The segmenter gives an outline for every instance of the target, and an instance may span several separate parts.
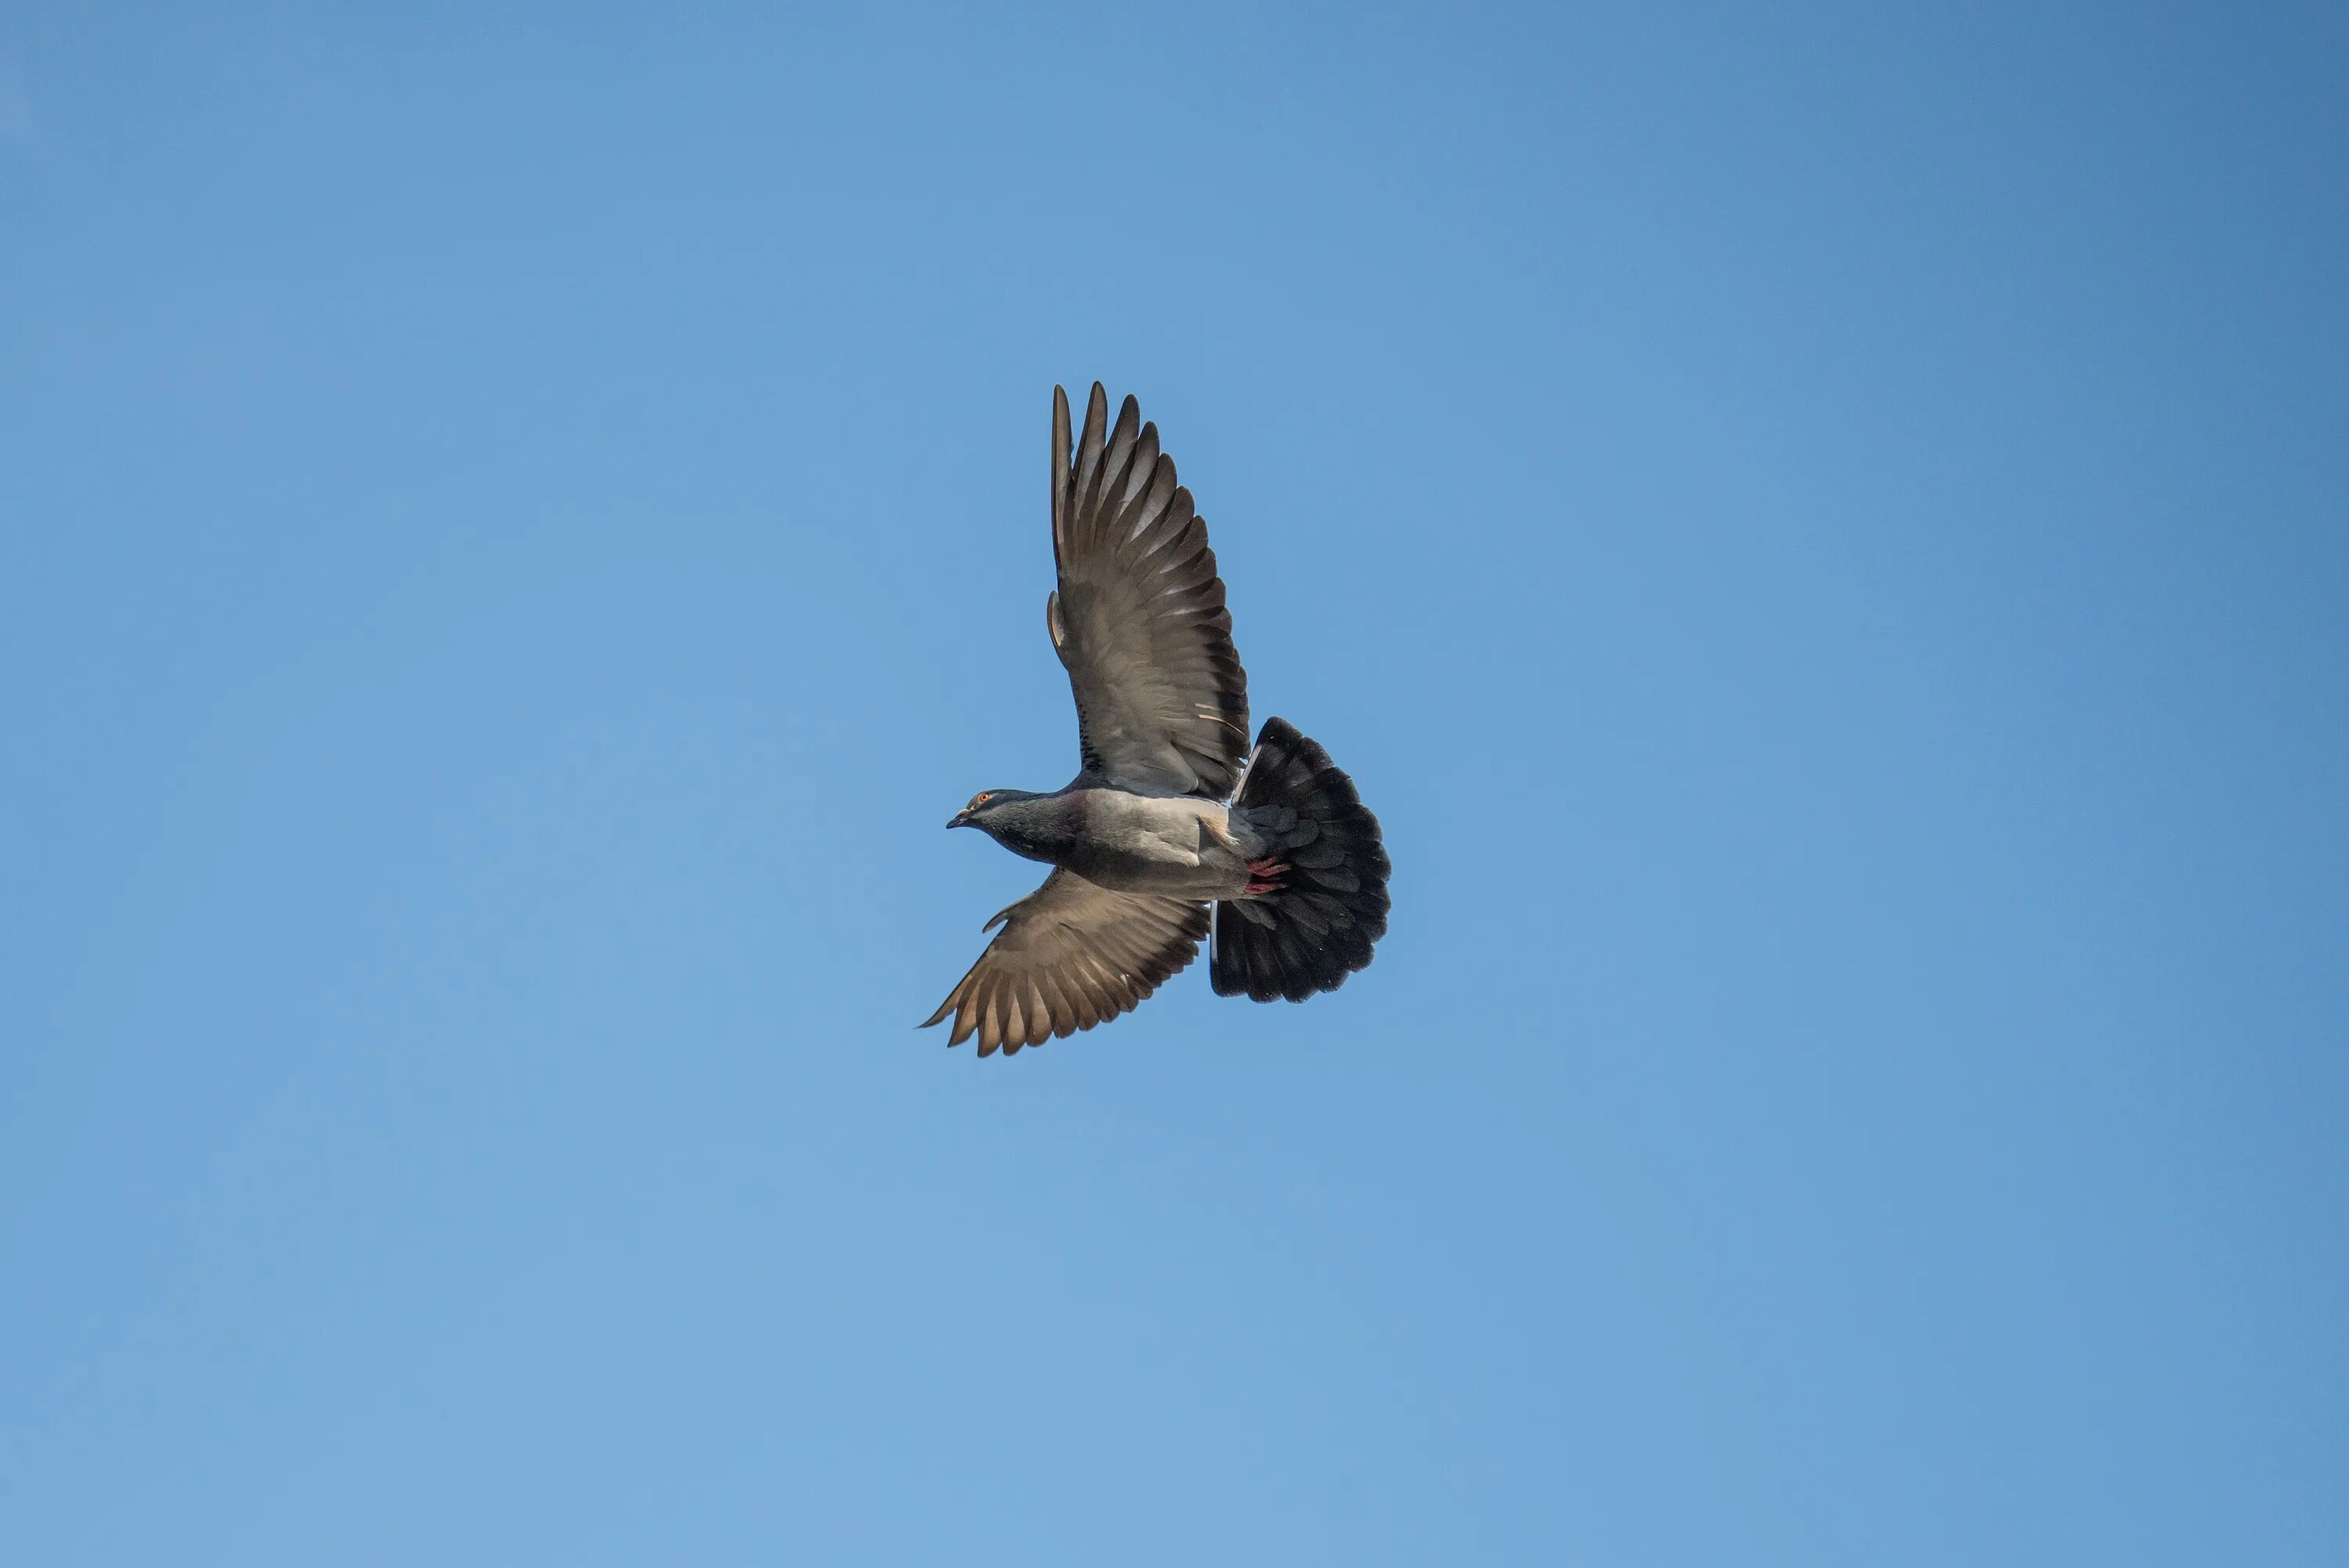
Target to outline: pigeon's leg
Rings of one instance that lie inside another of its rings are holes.
[[[1278,879],[1291,868],[1286,863],[1266,859],[1248,862],[1249,880],[1242,897],[1253,897],[1281,891],[1285,884]]]

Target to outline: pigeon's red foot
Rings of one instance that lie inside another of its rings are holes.
[[[1242,896],[1253,897],[1281,891],[1285,884],[1278,879],[1291,868],[1288,864],[1267,859],[1248,862],[1249,881]]]

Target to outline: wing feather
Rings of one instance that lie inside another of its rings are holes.
[[[1127,789],[1228,798],[1247,751],[1248,718],[1245,672],[1232,642],[1225,591],[1203,520],[1133,397],[1124,399],[1113,429],[1108,423],[1106,392],[1095,383],[1081,431],[1072,440],[1066,391],[1056,387],[1054,399],[1052,520],[1059,586],[1047,605],[1048,630],[1070,676],[1079,715],[1083,770]]]
[[[924,1026],[953,1017],[948,1044],[957,1046],[976,1034],[981,1057],[1003,1049],[1007,1054],[1089,1027],[1129,1011],[1191,962],[1210,923],[1206,905],[1176,898],[1112,892],[1056,868],[1036,892],[1002,913],[1003,928]]]

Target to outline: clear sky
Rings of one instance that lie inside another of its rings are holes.
[[[778,17],[779,7],[87,7],[27,0],[0,22],[0,1555],[22,1564],[1308,1563],[2340,1564],[2349,1546],[2349,16],[2338,5],[1170,9]],[[1070,696],[1044,634],[1050,389],[1102,380],[1157,420],[1214,532],[1256,705],[1324,741],[1383,818],[1395,866],[1393,926],[1371,970],[1303,1007],[1216,999],[1199,965],[1127,1020],[1007,1061],[915,1031],[1037,870],[943,820],[983,786],[1057,787],[1076,759]]]

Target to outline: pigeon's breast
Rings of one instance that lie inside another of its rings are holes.
[[[1247,883],[1247,857],[1232,838],[1226,808],[1221,803],[1192,797],[1151,797],[1106,789],[1085,789],[1077,794],[1077,830],[1064,865],[1099,885],[1123,892],[1158,893],[1206,900],[1237,896]]]

